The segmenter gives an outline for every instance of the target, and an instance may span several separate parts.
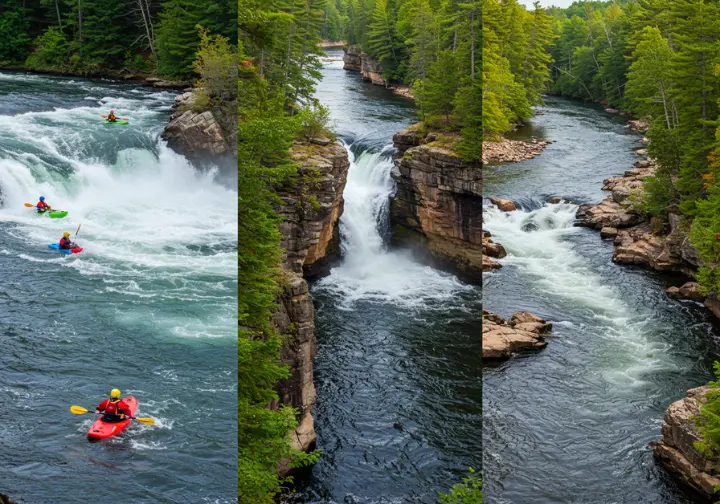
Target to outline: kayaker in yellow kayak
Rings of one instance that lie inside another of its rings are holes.
[[[38,213],[43,213],[46,211],[51,210],[51,208],[49,204],[45,203],[45,199],[44,195],[39,197],[39,201],[36,205],[36,208]]]
[[[110,393],[110,398],[102,401],[95,410],[95,414],[104,413],[103,421],[110,422],[118,422],[125,419],[126,415],[131,418],[132,413],[128,404],[124,401],[120,399],[121,391],[118,389],[113,389]]]
[[[71,250],[75,248],[78,248],[78,245],[71,240],[70,237],[70,232],[65,232],[63,233],[63,237],[59,242],[59,247],[60,249],[64,249]]]

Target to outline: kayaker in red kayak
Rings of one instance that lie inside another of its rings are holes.
[[[70,233],[66,231],[66,232],[63,233],[63,237],[60,241],[59,243],[60,249],[66,249],[70,250],[76,248],[78,248],[78,245],[71,240],[70,237]]]
[[[110,398],[102,401],[98,406],[95,412],[98,414],[104,412],[103,421],[108,422],[118,422],[125,419],[132,416],[132,412],[128,404],[120,398],[121,393],[119,389],[113,389],[110,394]]]
[[[44,195],[39,197],[39,202],[37,203],[36,208],[39,213],[42,213],[48,210],[51,210],[51,206],[46,203],[45,204],[45,199]]]

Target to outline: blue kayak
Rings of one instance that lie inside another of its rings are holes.
[[[55,244],[50,244],[49,243],[48,248],[57,250],[62,253],[69,254],[73,254],[81,252],[84,249],[80,247],[76,247],[72,249],[61,249],[59,243],[53,243]]]

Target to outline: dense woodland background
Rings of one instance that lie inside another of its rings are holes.
[[[237,39],[237,3],[232,0],[0,0],[0,66],[16,65],[41,70],[63,71],[82,74],[101,74],[124,69],[128,73],[146,72],[170,77],[187,78],[194,74],[193,65],[201,38],[198,26],[206,29],[210,34],[224,36],[234,47]]]

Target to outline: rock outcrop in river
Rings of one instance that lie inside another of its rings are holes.
[[[662,427],[662,439],[650,444],[654,454],[664,465],[667,469],[681,477],[684,482],[708,497],[712,497],[716,494],[714,490],[720,483],[720,476],[716,468],[719,461],[709,459],[698,451],[693,445],[699,438],[692,419],[700,412],[701,403],[710,388],[706,386],[688,390],[686,397],[671,404],[666,411]]]
[[[483,309],[482,324],[482,359],[505,359],[520,351],[537,350],[544,348],[547,344],[543,337],[552,330],[552,324],[539,317],[526,312],[515,312],[509,321],[496,314]]]
[[[237,133],[231,124],[232,120],[223,117],[218,111],[206,110],[194,110],[193,104],[197,91],[188,91],[176,97],[176,101],[173,107],[175,111],[172,115],[169,122],[162,135],[167,142],[169,147],[193,160],[205,160],[225,162],[236,162],[237,152]]]
[[[276,191],[282,203],[275,208],[284,219],[280,226],[282,248],[286,251],[283,263],[285,287],[279,298],[279,308],[275,316],[274,323],[279,332],[285,336],[287,342],[281,352],[282,361],[290,366],[291,377],[279,383],[277,389],[282,403],[296,408],[301,412],[298,429],[293,433],[292,442],[296,449],[307,450],[313,446],[316,438],[312,409],[316,395],[313,380],[313,361],[316,351],[314,308],[305,278],[327,273],[332,262],[338,258],[339,246],[338,221],[343,211],[343,193],[350,164],[347,152],[339,143],[295,144],[290,151],[290,157],[299,163],[298,178]],[[280,474],[287,474],[290,470],[284,461],[279,468]]]
[[[17,504],[14,500],[10,499],[7,495],[3,494],[0,493],[0,504]]]
[[[635,163],[634,168],[625,172],[622,177],[615,177],[604,180],[603,190],[611,191],[611,195],[600,203],[583,205],[578,210],[578,225],[599,229],[603,238],[614,239],[613,259],[616,263],[642,265],[656,270],[680,272],[692,277],[700,264],[699,254],[692,245],[688,236],[689,225],[677,209],[669,208],[667,229],[663,230],[662,224],[646,218],[634,205],[636,198],[642,194],[644,184],[643,179],[653,175],[657,168],[650,159],[642,159]]]
[[[395,133],[392,140],[398,150],[392,175],[398,186],[390,207],[390,217],[393,241],[398,244],[409,245],[419,245],[431,255],[434,260],[473,281],[480,281],[483,269],[481,164],[466,163],[446,146],[449,139],[435,134],[425,134],[411,128]]]
[[[482,163],[493,163],[516,162],[534,158],[542,153],[547,146],[553,142],[549,141],[544,141],[533,137],[530,142],[502,138],[497,141],[483,141],[482,150]]]

